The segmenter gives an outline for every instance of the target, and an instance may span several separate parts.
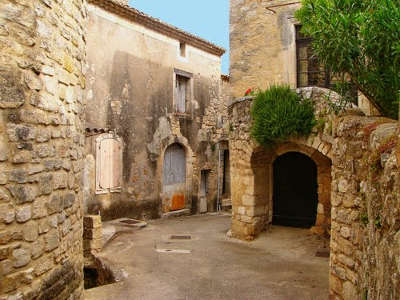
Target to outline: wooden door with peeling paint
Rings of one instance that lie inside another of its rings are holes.
[[[163,208],[164,212],[180,210],[185,208],[186,175],[186,163],[185,150],[180,144],[174,144],[169,146],[165,152],[164,158],[163,171],[163,192],[164,196],[163,203]]]

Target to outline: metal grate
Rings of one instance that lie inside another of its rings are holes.
[[[191,236],[189,235],[172,235],[171,234],[170,239],[181,240],[190,240],[191,238]]]
[[[119,222],[131,225],[137,224],[142,222],[135,220],[122,220]]]

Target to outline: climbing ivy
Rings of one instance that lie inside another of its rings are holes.
[[[303,99],[287,86],[281,86],[275,85],[264,91],[259,91],[252,106],[251,113],[253,120],[251,131],[251,136],[260,144],[266,146],[270,146],[277,143],[286,141],[289,137],[308,136],[311,132],[316,123],[314,112],[314,107],[312,101],[308,99]]]

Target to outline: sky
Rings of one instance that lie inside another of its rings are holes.
[[[198,36],[226,49],[227,51],[222,58],[222,73],[228,74],[229,72],[229,0],[203,0],[199,1],[195,0],[131,0],[129,5],[153,17],[158,18],[165,22]]]

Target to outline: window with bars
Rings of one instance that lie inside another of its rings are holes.
[[[312,45],[312,38],[305,36],[301,31],[301,24],[296,27],[296,40],[297,62],[297,87],[317,86],[321,87],[330,88],[331,86],[331,76],[329,70],[319,62],[318,58],[313,52]]]
[[[356,104],[358,96],[358,89],[351,81],[351,79],[345,76],[344,85],[343,83],[343,79],[333,76],[329,69],[319,62],[318,57],[313,53],[312,44],[312,38],[304,35],[301,31],[301,25],[296,25],[296,41],[297,63],[297,88],[313,86],[327,88],[338,91],[342,94],[346,96],[348,100]]]

